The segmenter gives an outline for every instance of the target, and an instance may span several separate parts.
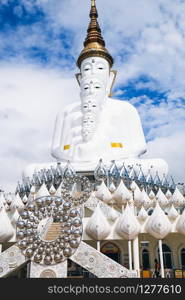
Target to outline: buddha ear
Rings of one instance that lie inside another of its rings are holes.
[[[112,89],[116,78],[117,72],[116,70],[110,70],[109,82],[108,87],[109,91],[108,89],[108,96],[111,97],[112,95]]]
[[[75,74],[77,81],[80,87],[81,83],[81,79],[82,79],[81,73],[76,73],[78,74]]]

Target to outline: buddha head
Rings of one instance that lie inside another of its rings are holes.
[[[87,112],[96,113],[97,108],[99,111],[102,107],[106,99],[106,86],[107,88],[106,80],[100,76],[89,76],[91,77],[86,77],[82,78],[81,83],[81,89],[80,93],[82,108],[82,112],[86,113]]]
[[[111,95],[111,90],[113,86],[113,84],[115,80],[116,75],[116,71],[110,70],[110,66],[108,61],[104,58],[100,57],[93,56],[95,57],[89,57],[83,60],[81,64],[80,70],[81,72],[77,75],[77,79],[79,84],[81,88],[82,81],[87,78],[94,78],[96,77],[102,81],[105,87],[105,91],[106,95],[107,96]]]
[[[79,84],[81,87],[81,82],[83,78],[89,77],[96,76],[101,79],[106,87],[106,94],[107,96],[111,94],[111,90],[116,76],[116,71],[112,71],[111,68],[113,64],[113,58],[105,47],[105,42],[101,34],[101,30],[97,20],[98,14],[95,1],[91,1],[90,20],[86,38],[84,42],[84,47],[79,56],[77,60],[77,65],[80,69],[80,73],[76,75]]]
[[[95,115],[94,117],[91,113],[87,113],[85,114],[84,114],[82,122],[82,133],[83,141],[86,142],[90,141],[94,135],[95,131],[96,131],[97,123],[96,124]]]

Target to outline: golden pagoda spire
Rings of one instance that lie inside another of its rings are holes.
[[[91,7],[94,6],[96,6],[95,1],[96,0],[91,0]]]
[[[78,57],[77,64],[80,69],[81,63],[85,58],[96,56],[105,58],[109,63],[111,68],[113,64],[113,59],[106,48],[105,47],[105,42],[101,34],[101,30],[97,20],[98,16],[98,14],[95,0],[91,0],[91,8],[89,16],[90,17],[90,21],[89,26],[87,32],[87,36],[84,42],[84,48],[80,54],[79,59]]]

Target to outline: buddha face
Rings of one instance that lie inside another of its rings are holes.
[[[96,129],[96,120],[94,116],[90,113],[85,113],[83,117],[82,124],[82,132],[83,140],[86,142],[88,142],[93,136]]]
[[[94,76],[90,78],[86,78],[82,79],[81,86],[81,92],[82,108],[82,112],[85,113],[89,112],[90,113],[95,113],[102,108],[106,98],[106,89],[103,81],[97,77],[94,77]]]
[[[96,76],[101,79],[106,87],[107,91],[108,89],[110,90],[109,84],[110,80],[109,81],[110,75],[110,68],[109,64],[106,59],[99,57],[92,57],[84,60],[83,61],[81,65],[81,74],[82,78],[93,77],[91,76]]]

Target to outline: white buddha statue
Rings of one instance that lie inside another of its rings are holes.
[[[98,15],[96,10],[95,1],[92,1],[90,16],[91,20],[88,30],[88,34],[84,44],[84,48],[79,57],[77,62],[80,72],[77,77],[80,87],[80,94],[79,101],[66,107],[63,111],[58,113],[55,126],[53,137],[51,153],[54,158],[63,165],[69,160],[77,171],[90,171],[95,169],[100,158],[104,161],[105,165],[109,166],[112,160],[115,160],[118,166],[123,164],[128,165],[138,165],[142,166],[143,173],[146,174],[151,167],[154,172],[158,171],[159,175],[166,174],[168,171],[167,163],[161,159],[142,159],[140,156],[146,152],[146,144],[140,119],[137,111],[134,106],[127,102],[114,99],[109,96],[115,79],[116,72],[111,70],[113,63],[113,59],[106,49],[97,20]],[[29,176],[34,171],[47,166],[47,165],[31,165],[25,171],[25,176]],[[48,167],[52,165],[48,163]]]
[[[95,57],[85,59],[82,65],[82,74],[79,78],[81,91],[80,94],[80,101],[67,107],[64,112],[58,114],[53,138],[52,151],[52,155],[60,162],[69,160],[73,163],[97,163],[101,157],[103,161],[120,160],[131,158],[139,158],[139,156],[146,152],[146,145],[139,117],[137,111],[132,105],[125,101],[120,101],[109,97],[111,81],[110,71],[110,67],[108,63],[104,58]],[[100,74],[99,65],[101,64],[102,75]]]
[[[63,112],[58,114],[55,127],[52,146],[52,155],[58,161],[63,162],[70,160],[76,170],[86,170],[94,169],[101,157],[105,164],[109,165],[111,160],[115,160],[119,166],[124,161],[126,165],[133,165],[140,164],[145,174],[152,165],[154,171],[158,170],[161,173],[166,173],[168,168],[166,163],[161,159],[141,159],[140,156],[146,152],[146,144],[140,119],[137,111],[132,105],[127,102],[111,98],[109,96],[114,77],[114,73],[110,71],[110,65],[106,59],[99,57],[90,57],[83,60],[81,67],[81,74],[78,75],[78,80],[80,84],[80,101],[67,107]]]

